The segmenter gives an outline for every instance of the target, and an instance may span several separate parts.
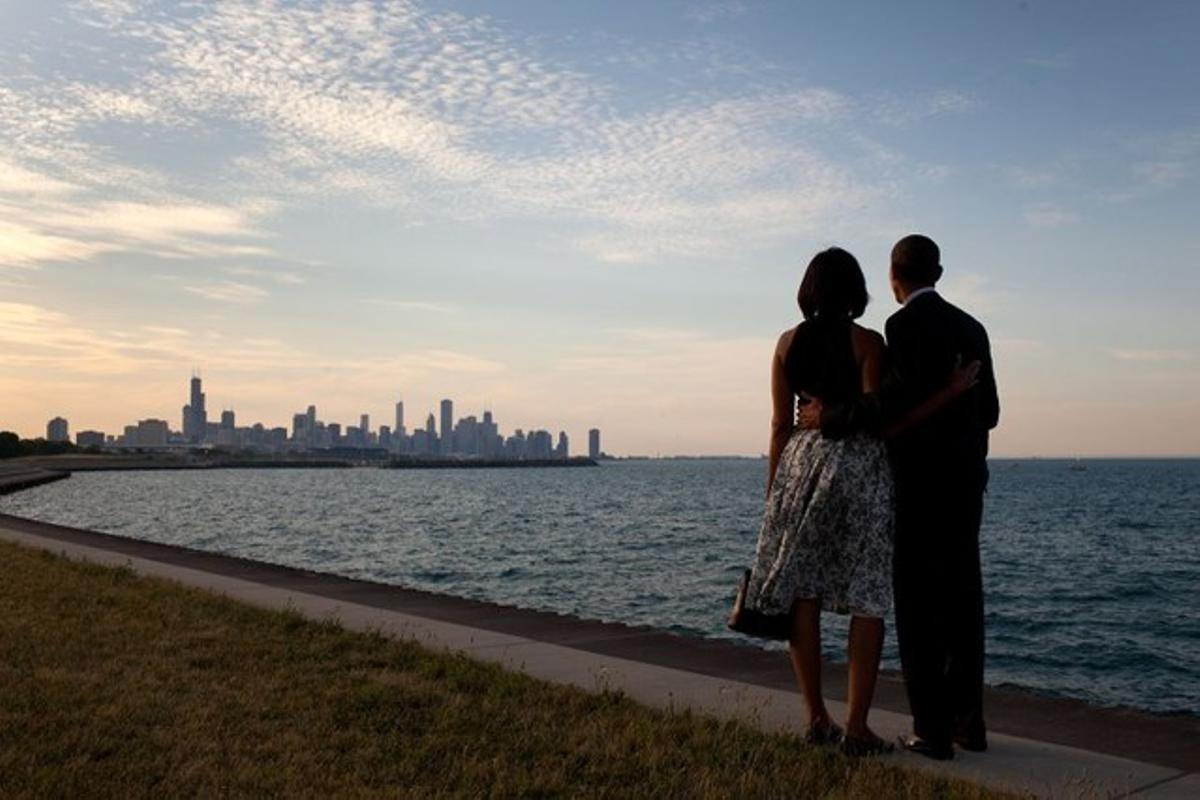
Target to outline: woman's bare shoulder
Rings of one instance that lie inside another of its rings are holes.
[[[794,338],[795,332],[795,328],[788,328],[781,333],[778,339],[775,352],[777,357],[783,358],[790,348]]]
[[[856,350],[866,353],[869,352],[873,353],[884,351],[886,347],[885,340],[881,334],[874,330],[855,323],[851,326],[853,341]]]

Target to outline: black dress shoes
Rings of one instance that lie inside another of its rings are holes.
[[[969,720],[960,721],[954,727],[952,739],[957,746],[964,750],[972,752],[985,752],[988,748],[986,729],[981,719],[976,717]]]
[[[972,752],[985,752],[988,748],[986,735],[980,734],[975,735],[956,735],[954,738],[954,744],[964,750]]]
[[[935,760],[953,760],[955,751],[950,743],[937,743],[927,740],[915,735],[907,735],[898,738],[898,744],[903,750]]]

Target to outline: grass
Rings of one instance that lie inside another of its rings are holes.
[[[261,611],[218,596],[112,568],[77,563],[46,553],[0,542],[0,796],[416,796],[889,797],[993,797],[980,787],[804,747],[796,737],[764,734],[746,725],[648,709],[614,693],[595,694],[553,685],[454,655],[435,654],[412,644],[307,620],[294,613]]]

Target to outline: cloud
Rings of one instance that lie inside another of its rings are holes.
[[[78,191],[78,187],[45,174],[37,172],[6,159],[0,158],[0,195],[45,196],[60,196]]]
[[[1072,53],[1066,52],[1057,53],[1021,58],[1020,63],[1024,65],[1041,69],[1058,71],[1075,66],[1076,58]]]
[[[962,113],[980,108],[981,103],[977,97],[955,90],[941,90],[934,93],[928,100],[927,109],[931,115],[954,113]]]
[[[142,325],[141,330],[160,336],[173,337],[185,337],[189,335],[188,330],[168,326]]]
[[[731,89],[704,88],[685,93],[666,83],[647,101],[620,94],[602,70],[548,56],[544,43],[512,33],[485,16],[470,16],[407,1],[391,3],[320,0],[297,4],[250,0],[195,5],[185,14],[164,14],[152,3],[103,1],[76,3],[77,13],[128,51],[127,80],[82,82],[48,74],[35,86],[0,86],[0,131],[22,131],[9,182],[24,187],[33,164],[55,164],[63,197],[59,207],[11,221],[39,235],[57,235],[74,243],[76,259],[122,250],[165,257],[216,258],[271,254],[264,232],[275,213],[300,205],[337,200],[395,210],[406,221],[448,220],[461,224],[510,219],[535,220],[552,231],[547,240],[604,262],[635,263],[725,258],[834,230],[848,218],[863,219],[900,194],[903,180],[945,177],[939,165],[892,164],[881,173],[880,147],[845,133],[872,115],[898,126],[977,108],[977,98],[949,87],[899,98],[851,97],[822,86],[776,78],[769,68]],[[174,176],[118,160],[122,153],[93,145],[93,132],[116,122],[169,143],[215,129],[236,134],[224,168],[181,184]],[[204,195],[228,196],[230,182],[251,186],[274,206],[205,202]],[[727,19],[747,11],[743,3],[711,3],[691,9],[697,22]],[[703,42],[679,43],[697,71],[713,51]],[[21,258],[52,257],[59,242],[26,245]],[[65,217],[89,223],[91,227],[52,228]],[[188,196],[171,196],[166,186],[191,185]]]
[[[87,260],[102,254],[118,252],[137,252],[168,258],[271,255],[270,249],[245,240],[259,237],[251,222],[252,217],[241,209],[213,204],[162,202],[95,201],[74,198],[70,201],[23,206],[0,202],[0,209],[12,222],[0,223],[0,263],[30,266],[46,262]]]
[[[937,116],[969,113],[982,107],[982,103],[976,96],[952,89],[942,89],[931,92],[910,94],[905,96],[893,95],[872,100],[874,118],[885,124],[894,127],[907,127]]]
[[[176,426],[189,372],[200,366],[206,377],[221,376],[207,385],[212,408],[237,404],[242,422],[258,419],[273,425],[285,422],[290,408],[301,408],[314,401],[341,406],[344,419],[369,401],[390,408],[397,386],[484,387],[505,376],[507,364],[478,354],[444,349],[397,350],[392,343],[380,348],[382,353],[341,353],[336,357],[294,346],[277,338],[231,335],[222,329],[190,330],[169,325],[147,324],[115,329],[31,303],[0,302],[0,368],[5,376],[5,425],[30,433],[42,430],[48,409],[61,409],[77,427],[93,427],[113,431],[141,416],[165,417]],[[472,392],[478,396],[489,396],[482,387]]]
[[[186,370],[199,363],[220,363],[223,370],[257,373],[267,370],[305,373],[318,371],[349,375],[376,373],[387,376],[444,373],[494,374],[505,370],[504,364],[475,355],[440,349],[415,351],[379,356],[329,358],[294,348],[275,338],[229,336],[217,329],[205,334],[171,326],[147,325],[115,330],[92,327],[60,312],[30,303],[0,302],[0,364],[14,368],[49,368],[62,375],[126,374],[163,368]]]
[[[716,2],[699,5],[687,9],[684,14],[685,18],[692,22],[703,25],[707,25],[737,18],[744,15],[748,10],[747,4],[735,0],[730,0],[726,2]]]
[[[756,380],[744,389],[757,392],[767,385],[767,365],[775,344],[773,340],[752,337],[738,338],[711,337],[696,331],[660,328],[613,329],[614,341],[602,346],[579,347],[553,364],[553,370],[565,373],[585,373],[604,380],[619,376],[651,380],[651,384],[644,387],[649,391],[658,391],[653,387],[695,385],[708,385],[710,395],[728,393],[715,388],[717,384],[725,384],[735,376],[746,372],[747,363]],[[678,392],[663,394],[662,403],[677,403]]]
[[[20,163],[10,158],[0,162],[0,265],[31,267],[48,262],[85,260],[113,252],[141,252],[168,258],[199,256],[266,255],[271,251],[261,244],[262,235],[256,226],[273,207],[263,200],[250,200],[238,205],[205,202],[162,193],[153,188],[122,184],[102,188],[57,177],[39,163]],[[137,198],[111,199],[112,195],[131,194]]]
[[[129,374],[143,368],[160,364],[175,357],[176,348],[163,342],[155,335],[116,335],[78,325],[67,315],[32,304],[16,303],[0,303],[0,363],[10,370],[33,367],[53,370],[54,374],[111,375]]]
[[[1063,179],[1062,168],[1056,167],[1031,168],[1027,167],[1012,167],[1007,170],[1008,177],[1016,186],[1026,189],[1044,189],[1059,184]]]
[[[1025,222],[1031,227],[1042,229],[1055,229],[1065,227],[1079,222],[1081,218],[1077,213],[1052,204],[1039,204],[1026,208],[1023,214]]]
[[[186,370],[199,363],[219,363],[224,371],[255,373],[263,372],[313,374],[318,372],[361,380],[370,374],[390,382],[437,374],[494,375],[507,371],[505,363],[475,354],[435,348],[387,354],[329,357],[299,349],[273,337],[233,337],[217,329],[204,332],[162,325],[142,325],[127,329],[108,330],[90,327],[68,315],[35,304],[0,302],[0,364],[12,367],[49,367],[62,374],[121,374],[165,367]]]
[[[368,304],[403,310],[419,311],[442,314],[450,312],[454,307],[446,304],[424,301],[400,300],[370,298],[363,301]]]
[[[488,19],[429,9],[419,3],[315,2],[294,6],[256,0],[235,0],[172,17],[136,1],[80,3],[84,18],[145,55],[126,86],[88,85],[49,78],[35,90],[0,89],[0,111],[13,110],[12,124],[33,130],[41,151],[74,178],[103,176],[107,185],[165,186],[166,177],[150,172],[126,175],[86,142],[93,126],[117,120],[171,133],[218,126],[248,132],[258,145],[231,156],[229,174],[288,205],[336,197],[402,210],[413,219],[475,220],[516,217],[560,224],[559,242],[607,262],[645,262],[675,257],[716,258],[803,235],[887,197],[889,187],[830,158],[815,144],[855,108],[849,99],[824,87],[760,87],[748,82],[740,93],[714,92],[665,96],[639,110],[617,95],[608,80],[540,55],[541,44],[512,35]],[[970,106],[964,95],[939,91],[920,100],[926,114],[948,113]],[[154,254],[232,255],[209,246],[149,248]],[[702,19],[728,18],[746,9],[734,2],[700,9]],[[256,213],[228,236],[252,239],[269,213]],[[126,243],[154,244],[136,235],[125,235]],[[90,198],[79,198],[73,207],[87,209]]]
[[[224,273],[237,277],[259,278],[273,282],[280,285],[289,286],[301,285],[307,282],[307,277],[295,272],[283,270],[273,270],[254,267],[240,266],[224,267]]]
[[[1126,202],[1172,189],[1200,175],[1200,129],[1179,130],[1140,141],[1131,146],[1135,153],[1130,168],[1130,180],[1119,190],[1108,193],[1107,198],[1113,202]]]
[[[225,303],[242,304],[250,304],[259,302],[269,294],[266,290],[256,286],[230,281],[215,283],[182,287],[187,291],[201,296],[207,299]]]
[[[1001,337],[992,341],[993,347],[997,354],[1004,356],[1027,356],[1041,353],[1046,350],[1045,344],[1040,341],[1026,338],[1012,337]]]
[[[997,291],[989,289],[990,280],[987,276],[974,273],[964,273],[950,272],[938,285],[939,292],[956,304],[974,312],[986,312],[995,308],[1001,296]]]
[[[475,355],[436,349],[384,359],[372,359],[361,362],[360,366],[365,369],[376,370],[391,377],[409,378],[419,374],[444,372],[450,373],[494,375],[506,371],[506,366],[501,362]]]
[[[103,245],[49,234],[18,223],[0,221],[0,266],[31,267],[47,261],[69,261],[87,258],[104,250]],[[0,204],[0,213],[5,208]]]
[[[1139,179],[1155,189],[1164,189],[1172,187],[1179,183],[1189,174],[1191,165],[1184,161],[1154,161],[1139,164],[1134,167],[1134,173]]]
[[[1109,351],[1112,358],[1121,361],[1130,362],[1153,363],[1186,362],[1194,360],[1194,354],[1188,351],[1176,350],[1113,349]]]

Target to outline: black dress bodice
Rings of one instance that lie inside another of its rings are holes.
[[[799,395],[803,393],[820,399],[826,406],[856,401],[862,394],[860,369],[855,359],[851,337],[852,322],[848,319],[823,320],[816,318],[799,323],[784,362],[787,378],[794,394]]]

